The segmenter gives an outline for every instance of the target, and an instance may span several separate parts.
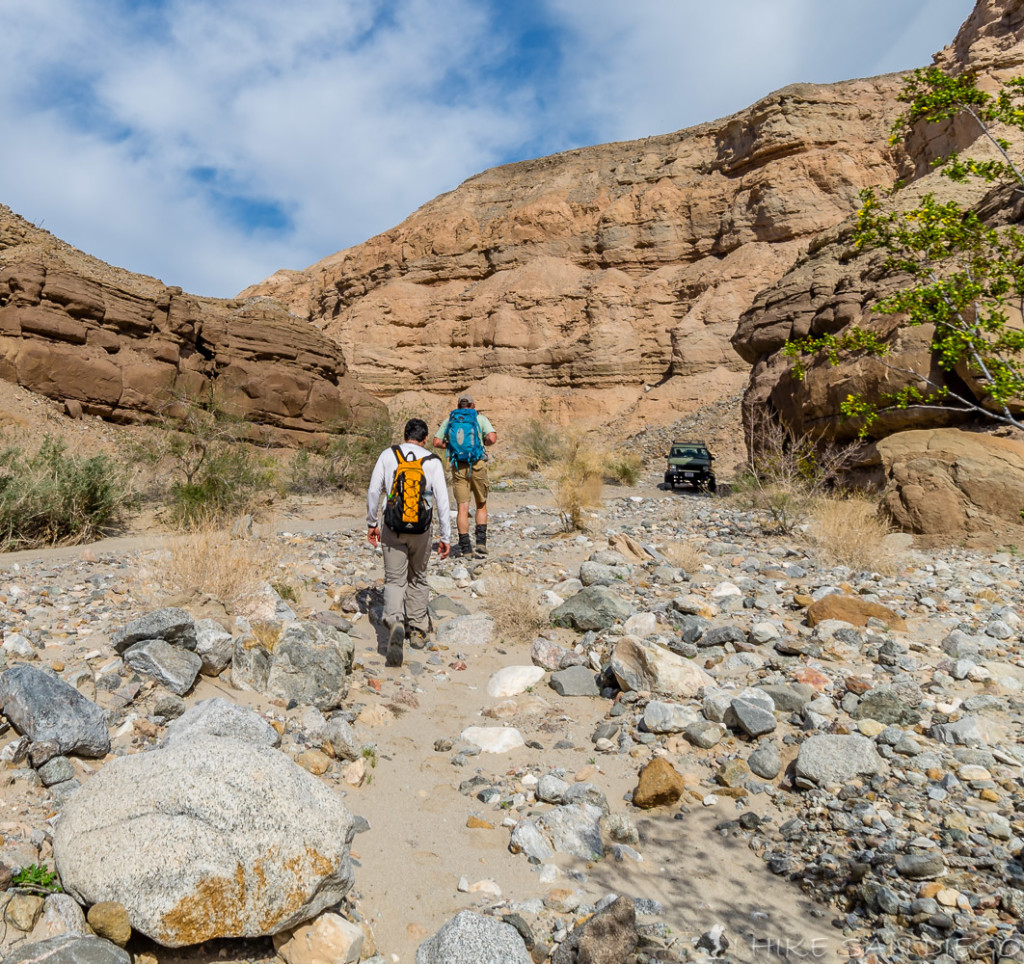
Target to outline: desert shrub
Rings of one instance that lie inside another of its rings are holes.
[[[706,561],[704,553],[689,542],[671,542],[660,547],[660,551],[671,564],[689,573],[693,573],[699,571]]]
[[[849,495],[844,497],[825,497],[818,500],[813,510],[809,536],[817,551],[828,564],[841,565],[860,571],[865,570],[890,574],[895,570],[897,561],[883,542],[883,538],[893,530],[882,514],[876,502],[863,496]]]
[[[559,458],[549,467],[548,476],[563,528],[567,533],[584,529],[584,512],[601,504],[601,498],[606,461],[603,452],[595,446],[581,433],[574,432],[567,435]]]
[[[527,642],[550,625],[548,616],[538,601],[536,589],[524,575],[514,572],[508,572],[494,578],[488,578],[488,590],[486,600],[486,608],[495,621],[497,630],[502,638],[511,642]]]
[[[825,443],[809,435],[798,436],[765,414],[751,416],[748,428],[749,463],[731,486],[732,494],[762,517],[762,526],[767,532],[788,533],[807,518],[819,499],[837,486],[839,478],[851,459],[852,449]]]
[[[562,457],[566,436],[564,431],[541,419],[532,419],[519,428],[514,435],[515,447],[524,459],[529,470],[536,471],[552,464]]]
[[[170,487],[170,518],[173,523],[185,526],[193,525],[204,520],[223,520],[251,508],[258,497],[273,485],[275,478],[274,462],[245,443],[223,443],[211,446],[197,471],[188,478],[176,480]]]
[[[367,424],[360,426],[358,431],[347,426],[336,427],[325,442],[312,451],[300,450],[293,455],[289,463],[289,488],[294,491],[310,493],[324,493],[340,489],[354,493],[364,492],[377,458],[383,449],[402,441],[401,435],[408,417],[403,412],[392,415],[384,412]]]
[[[608,457],[605,468],[605,479],[614,483],[629,486],[636,485],[640,479],[643,471],[643,462],[641,456],[634,454],[617,454]]]
[[[233,538],[213,520],[205,519],[192,526],[184,533],[171,539],[166,548],[151,555],[136,577],[141,589],[158,597],[181,597],[190,598],[206,595],[218,599],[229,608],[241,598],[257,591],[275,577],[277,559],[272,545],[249,534]]]
[[[37,450],[30,454],[17,445],[9,446],[0,457],[3,467],[0,471],[0,547],[7,550],[47,545],[80,543],[100,538],[135,501],[130,468],[125,464],[103,454],[85,458],[68,451],[62,442],[47,435]]]

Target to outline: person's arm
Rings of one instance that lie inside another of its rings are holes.
[[[379,542],[380,535],[378,519],[380,500],[385,488],[385,466],[386,456],[389,450],[385,450],[378,458],[373,470],[367,492],[367,538],[371,545],[376,547]]]
[[[447,444],[445,437],[448,423],[448,419],[446,418],[439,427],[433,438],[433,445],[437,448],[444,448]]]
[[[450,506],[447,483],[442,462],[438,459],[431,459],[425,466],[425,470],[431,490],[434,496],[440,530],[440,543],[447,546],[451,545],[451,529]]]
[[[478,424],[482,439],[484,445],[489,447],[495,444],[497,437],[492,425],[487,417],[483,415],[478,415]]]

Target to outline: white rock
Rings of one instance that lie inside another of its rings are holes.
[[[9,633],[6,636],[2,645],[0,645],[0,653],[9,658],[14,657],[20,659],[29,660],[35,658],[36,654],[35,648],[29,640],[24,636],[18,633]]]
[[[736,585],[730,582],[721,582],[711,591],[711,598],[716,601],[722,600],[728,597],[743,597],[743,592]]]
[[[505,753],[525,745],[525,740],[518,729],[507,727],[481,727],[473,726],[465,729],[461,734],[462,739],[479,747],[483,752],[496,753]]]
[[[634,635],[640,637],[645,637],[653,635],[658,632],[658,622],[656,614],[651,612],[636,613],[628,618],[624,625],[624,632],[629,635]]]
[[[505,667],[493,674],[487,684],[486,691],[491,698],[502,699],[512,697],[525,692],[545,677],[545,671],[542,667],[530,665],[517,665]]]
[[[612,671],[623,690],[645,690],[680,697],[693,698],[701,687],[713,685],[713,679],[697,664],[664,648],[627,635],[622,637],[616,644],[610,661]]]

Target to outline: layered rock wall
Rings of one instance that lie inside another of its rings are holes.
[[[340,349],[307,323],[274,304],[259,299],[245,303],[195,297],[151,279],[109,267],[60,242],[0,206],[0,377],[36,392],[80,406],[84,412],[120,421],[157,416],[183,396],[204,400],[212,395],[228,410],[276,429],[281,437],[318,431],[334,424],[357,422],[370,416],[380,406],[349,377]]]
[[[691,397],[737,389],[748,369],[727,343],[738,318],[761,289],[781,278],[813,236],[843,220],[857,205],[858,190],[896,174],[884,134],[892,119],[898,78],[890,76],[826,86],[800,84],[785,88],[730,118],[668,135],[577,150],[486,171],[427,204],[394,229],[299,272],[280,272],[241,295],[276,297],[340,344],[350,369],[371,392],[389,397],[410,389],[448,394],[471,385],[492,405],[507,404],[508,394],[552,408],[567,398],[564,415],[588,412],[607,418],[636,400],[642,388],[689,380]]]

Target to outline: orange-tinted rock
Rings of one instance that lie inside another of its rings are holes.
[[[656,757],[641,770],[638,777],[638,784],[633,794],[633,805],[641,809],[647,809],[674,804],[682,796],[685,786],[683,778],[668,761],[661,757]]]
[[[83,412],[122,421],[135,417],[149,419],[167,410],[172,395],[200,396],[211,384],[225,408],[276,430],[282,440],[369,419],[383,408],[348,376],[342,350],[307,322],[264,300],[242,302],[194,297],[149,278],[110,267],[62,243],[0,206],[0,248],[4,263],[0,276],[0,376],[25,388],[79,406]]]
[[[890,629],[898,631],[906,631],[907,627],[903,619],[886,606],[872,602],[861,597],[838,594],[831,594],[816,601],[807,609],[806,616],[808,625],[812,627],[826,620],[841,620],[856,626],[866,626],[869,618],[879,619]]]

